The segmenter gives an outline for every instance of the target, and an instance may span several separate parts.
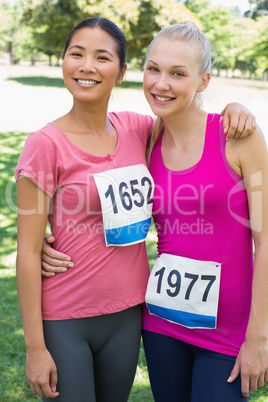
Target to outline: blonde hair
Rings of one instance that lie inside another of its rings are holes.
[[[199,29],[196,24],[191,21],[187,21],[180,24],[171,25],[162,29],[155,37],[150,44],[148,49],[147,56],[147,60],[149,56],[152,48],[156,42],[160,39],[167,39],[173,41],[178,41],[191,42],[195,45],[199,52],[197,54],[196,58],[199,65],[199,74],[202,75],[211,72],[211,52],[210,45],[208,40],[205,36]],[[147,152],[147,162],[149,167],[149,165],[152,151],[156,143],[159,136],[164,130],[164,126],[163,121],[161,117],[157,117],[152,132],[150,141],[148,145]]]

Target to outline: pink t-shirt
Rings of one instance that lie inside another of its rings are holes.
[[[208,115],[208,119],[204,149],[201,159],[195,166],[183,171],[172,171],[166,168],[162,161],[161,148],[161,135],[152,154],[150,170],[155,182],[154,213],[154,219],[158,234],[158,252],[205,261],[214,261],[222,264],[221,273],[217,325],[217,329],[190,329],[180,325],[149,314],[146,307],[144,314],[144,329],[166,335],[206,349],[230,355],[237,355],[244,340],[250,312],[253,265],[252,237],[249,225],[249,218],[247,196],[242,179],[232,171],[225,157],[225,137],[218,115]]]
[[[108,117],[118,132],[118,143],[114,152],[102,157],[91,155],[73,144],[54,124],[50,123],[40,130],[29,135],[17,165],[16,178],[20,175],[26,176],[52,198],[49,219],[51,230],[56,238],[54,248],[71,256],[75,266],[66,273],[58,274],[52,278],[44,278],[42,290],[42,308],[44,320],[56,320],[87,317],[117,312],[143,302],[149,273],[148,261],[145,242],[124,247],[118,247],[105,245],[100,201],[93,174],[113,169],[140,164],[146,165],[145,154],[146,144],[152,127],[153,121],[152,117],[126,112],[108,114]]]

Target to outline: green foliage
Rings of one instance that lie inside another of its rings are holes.
[[[262,74],[268,71],[268,16],[258,18],[256,22],[257,26],[257,34],[255,38],[255,43],[253,44],[254,48],[254,53],[253,57],[255,58],[256,62],[256,67],[259,71]]]
[[[87,18],[91,16],[99,16],[107,18],[114,22],[125,34],[128,44],[133,38],[130,28],[130,23],[137,23],[138,21],[140,0],[117,0],[116,2],[113,0],[80,0],[79,3],[80,8],[82,9],[84,14],[84,18]]]
[[[197,15],[203,11],[204,10],[210,7],[210,3],[209,0],[186,0],[184,3],[184,4],[189,10]]]
[[[139,13],[137,22],[130,22],[130,30],[132,39],[129,42],[128,51],[128,55],[130,59],[140,54],[141,59],[139,62],[141,68],[144,61],[144,53],[145,53],[148,45],[152,40],[154,36],[155,32],[159,31],[160,27],[157,23],[155,17],[159,10],[159,7],[151,0],[141,0],[139,7]]]
[[[267,69],[268,56],[267,45],[267,17],[260,18],[256,21],[250,18],[243,18],[238,13],[224,7],[213,7],[207,4],[206,0],[186,0],[186,4],[194,11],[198,13],[202,26],[202,30],[210,41],[212,49],[213,64],[219,75],[221,70],[240,70],[241,73],[249,76],[262,76]]]
[[[20,25],[20,20],[22,12],[22,8],[20,4],[15,2],[14,5],[10,4],[7,0],[0,3],[0,48],[4,51],[9,53],[10,57],[10,64],[16,64],[20,59],[21,54],[20,53],[21,46],[20,45],[26,34],[26,30],[24,26]]]
[[[129,60],[136,58],[137,65],[141,67],[143,66],[148,45],[158,31],[164,26],[188,19],[192,19],[197,21],[197,19],[186,7],[175,0],[117,0],[116,2],[113,0],[80,0],[79,4],[84,11],[85,18],[96,14],[110,19],[115,22],[124,33],[127,39],[128,55]]]
[[[25,356],[24,339],[16,291],[16,283],[14,267],[8,269],[0,270],[0,302],[1,310],[0,314],[1,320],[0,346],[1,350],[0,359],[1,381],[0,390],[0,400],[4,402],[27,401],[41,400],[33,395],[32,395],[27,383],[25,375]]]
[[[9,259],[7,256],[7,249],[10,259],[16,250],[15,239],[16,241],[16,187],[14,177],[15,167],[25,139],[25,134],[21,133],[9,133],[0,133],[0,139],[1,159],[0,168],[1,172],[0,179],[0,192],[1,196],[0,201],[1,210],[0,219],[0,268],[7,268]]]
[[[232,54],[235,63],[234,68],[238,69],[246,74],[247,73],[249,77],[256,76],[263,76],[268,68],[268,17],[263,17],[255,21],[249,18],[242,18],[236,19],[230,28],[234,33],[232,41]]]
[[[200,19],[202,23],[204,33],[205,33],[211,44],[212,50],[213,62],[214,66],[218,71],[222,69],[225,70],[234,66],[234,59],[230,56],[230,51],[232,48],[232,39],[234,38],[235,34],[233,29],[231,29],[229,21],[230,21],[229,12],[226,8],[211,8],[211,7],[202,12]]]
[[[143,64],[147,46],[159,29],[163,26],[186,19],[196,19],[196,17],[183,5],[174,0],[117,0],[116,2],[113,0],[81,0],[77,1],[73,0],[22,0],[23,8],[22,23],[31,28],[32,39],[35,44],[35,49],[49,55],[55,54],[59,60],[66,39],[72,28],[82,19],[98,15],[108,18],[115,22],[124,33],[126,37],[128,46],[128,56],[130,60],[134,57],[141,59],[140,65]]]
[[[199,24],[199,18],[193,13],[183,4],[175,0],[155,0],[158,5],[159,3],[159,13],[155,17],[158,24],[161,28],[173,24],[181,23],[187,20],[191,20]]]
[[[140,67],[142,67],[145,60],[147,50],[149,44],[159,30],[164,27],[173,24],[189,20],[199,23],[199,21],[193,13],[182,4],[175,0],[140,0],[138,23],[131,25],[131,29],[133,40],[129,42],[128,46],[132,51],[129,56],[140,57]]]
[[[31,27],[32,36],[37,50],[42,52],[50,56],[56,55],[57,59],[60,59],[64,46],[66,40],[73,27],[83,18],[83,14],[77,4],[76,0],[23,0],[23,9],[22,22],[29,27]]]
[[[61,78],[52,77],[38,76],[23,76],[19,77],[13,77],[6,79],[9,81],[14,81],[24,85],[36,86],[53,87],[61,88],[65,88],[64,80]]]
[[[210,40],[212,45],[214,62],[219,74],[221,70],[239,70],[245,75],[262,77],[267,73],[268,54],[267,47],[267,26],[268,0],[250,0],[250,9],[245,16],[253,18],[242,18],[237,8],[230,9],[223,7],[213,7],[208,0],[187,0],[183,1],[171,0],[30,0],[14,0],[13,4],[7,0],[3,0],[0,6],[0,50],[9,52],[12,64],[21,60],[31,60],[32,64],[44,54],[48,56],[51,64],[53,56],[59,62],[67,36],[75,25],[83,19],[93,16],[103,16],[116,23],[126,36],[128,49],[128,62],[139,68],[143,67],[148,46],[155,35],[162,27],[187,20],[192,20],[201,28]],[[248,26],[251,32],[249,36]]]

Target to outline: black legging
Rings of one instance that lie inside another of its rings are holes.
[[[141,306],[139,305],[117,313],[101,316],[87,318],[56,321],[44,321],[44,330],[46,345],[54,360],[58,371],[58,380],[57,391],[61,394],[54,400],[65,402],[127,402],[133,382],[137,365],[139,351],[141,331],[142,313]],[[50,398],[43,398],[43,401],[53,400]]]
[[[247,402],[249,398],[244,398],[241,393],[241,380],[240,376],[232,383],[227,383],[228,378],[235,363],[236,357],[215,352],[185,343],[179,340],[160,334],[144,330],[143,333],[143,341],[149,373],[150,381],[155,402]]]

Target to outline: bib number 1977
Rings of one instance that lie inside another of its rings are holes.
[[[186,289],[184,297],[186,301],[190,299],[190,295],[192,291],[195,284],[198,286],[198,280],[207,281],[207,284],[204,290],[202,298],[202,302],[207,302],[208,295],[211,288],[216,279],[216,275],[202,275],[192,274],[185,271],[184,276],[185,280],[189,280]],[[171,297],[176,297],[179,293],[181,289],[181,285],[182,279],[180,272],[178,270],[172,269],[166,279],[169,287],[165,292]],[[162,288],[163,277],[167,267],[163,267],[158,271],[154,273],[155,277],[159,276],[158,277],[157,288],[157,293],[161,294]]]
[[[157,258],[149,278],[146,295],[146,302],[150,313],[175,323],[191,328],[207,328],[216,329],[220,282],[221,264],[211,261],[205,261],[195,260],[163,253]]]

